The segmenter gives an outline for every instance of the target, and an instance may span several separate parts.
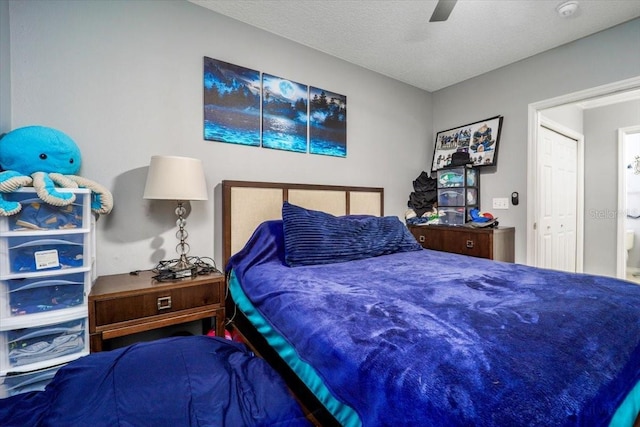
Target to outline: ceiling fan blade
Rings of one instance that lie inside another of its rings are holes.
[[[455,5],[458,0],[439,0],[429,22],[441,22],[447,20]]]

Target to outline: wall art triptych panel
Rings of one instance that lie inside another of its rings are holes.
[[[346,96],[302,84],[283,78],[225,62],[205,57],[204,62],[204,139],[214,141],[276,149],[296,152],[346,157],[347,149],[347,136],[346,121],[347,115]]]
[[[204,139],[243,145],[260,146],[260,72],[243,67],[205,57],[204,62]]]
[[[262,146],[266,148],[272,148],[305,153],[308,151],[307,137],[308,129],[308,115],[307,110],[308,86],[263,73],[262,82]]]
[[[319,88],[311,87],[309,92],[310,106],[310,148],[309,152],[313,154],[322,154],[342,157],[346,157],[347,140],[346,119],[346,96],[325,91]]]

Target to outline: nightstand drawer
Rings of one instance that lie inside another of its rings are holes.
[[[194,286],[169,288],[114,298],[106,298],[95,301],[95,323],[97,327],[125,321],[142,319],[148,317],[216,304],[221,304],[222,298],[220,287],[210,283],[205,283]]]

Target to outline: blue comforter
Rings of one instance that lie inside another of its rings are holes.
[[[335,397],[356,410],[364,426],[607,426],[630,393],[636,397],[627,399],[626,422],[637,416],[640,400],[640,286],[610,278],[553,271],[428,250],[392,254],[348,262],[291,268],[286,266],[282,221],[271,221],[261,225],[242,251],[230,259],[229,265],[252,304],[295,349],[300,358],[312,365]]]
[[[155,427],[208,426],[309,426],[298,405],[289,394],[280,377],[261,359],[255,357],[243,345],[217,338],[199,336],[170,338],[139,344],[108,352],[95,353],[77,360],[60,369],[44,391],[24,393],[0,400],[0,426],[7,427],[42,426],[151,426]]]

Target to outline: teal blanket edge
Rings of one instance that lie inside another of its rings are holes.
[[[328,390],[314,368],[299,358],[296,352],[278,332],[274,330],[262,315],[253,305],[242,289],[232,269],[229,279],[229,290],[233,299],[237,306],[272,347],[288,365],[303,381],[331,414],[345,427],[361,427],[362,423],[356,411],[352,408],[336,399]]]
[[[608,427],[628,427],[633,426],[637,417],[640,417],[640,382],[638,382],[615,412]]]

